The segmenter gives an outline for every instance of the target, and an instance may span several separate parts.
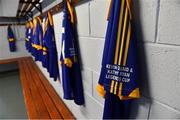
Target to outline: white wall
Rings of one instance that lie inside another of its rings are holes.
[[[1,0],[0,3],[0,8],[1,12],[0,10],[0,16],[12,17],[11,16],[13,17],[17,15],[16,14],[18,8],[19,0]]]
[[[133,0],[134,14],[135,21],[138,39],[139,39],[139,48],[140,52],[139,56],[141,65],[141,79],[140,79],[142,98],[134,101],[132,109],[132,117],[137,118],[149,119],[154,118],[180,118],[180,76],[179,70],[180,64],[179,60],[180,56],[180,41],[179,43],[180,35],[179,33],[180,29],[180,13],[179,0]],[[96,86],[98,81],[100,70],[103,49],[104,43],[104,38],[107,25],[106,17],[108,9],[109,4],[109,0],[93,0],[77,6],[76,9],[78,24],[78,28],[80,48],[83,66],[83,70],[82,70],[85,99],[86,103],[85,106],[80,107],[75,105],[73,102],[64,100],[69,108],[74,114],[78,118],[102,118],[103,106],[103,99],[99,97],[96,91]],[[60,55],[61,30],[62,18],[62,12],[53,16],[54,20],[55,28],[56,41],[58,50],[58,54]],[[46,70],[41,67],[40,63],[37,63],[54,87],[61,97],[62,95],[62,86],[60,82],[53,82],[53,80],[49,79]]]
[[[1,8],[2,1],[0,0],[0,16],[2,16],[3,11],[2,10],[2,6]]]
[[[16,37],[16,43],[17,51],[15,52],[10,52],[9,48],[9,44],[7,38],[7,26],[0,26],[0,60],[3,59],[7,59],[20,57],[29,56],[29,55],[25,49],[25,27],[23,26],[12,26],[13,32],[14,30],[14,34]]]

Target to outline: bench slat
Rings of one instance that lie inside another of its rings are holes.
[[[33,101],[32,96],[30,92],[30,90],[28,86],[28,84],[26,80],[27,79],[25,73],[24,69],[25,69],[22,63],[20,64],[19,65],[20,71],[20,75],[21,83],[23,87],[22,88],[25,102],[26,106],[27,113],[30,118],[33,119],[38,118],[38,113],[37,113],[35,105]]]
[[[26,67],[24,70],[26,74],[27,78],[26,78],[28,85],[30,89],[30,91],[32,95],[33,101],[36,107],[38,114],[38,118],[36,119],[40,118],[42,119],[46,119],[50,118],[49,114],[40,95],[41,94],[38,90],[34,82],[34,80],[38,79],[36,78],[35,78],[32,72],[32,68],[27,66],[27,62],[26,61],[28,60],[23,60],[24,67],[25,65]]]
[[[32,68],[34,78],[38,78],[37,79],[33,81],[37,87],[38,90],[41,94],[41,96],[45,105],[47,109],[51,119],[62,119],[62,117],[58,110],[57,110],[55,105],[49,95],[45,88],[41,82],[40,78],[37,71],[36,71],[32,65],[33,64],[35,64],[31,62],[33,61],[28,59],[27,62],[27,66]]]
[[[56,92],[52,86],[48,81],[44,75],[42,74],[40,70],[37,66],[38,65],[33,64],[33,68],[34,67],[36,71],[40,71],[38,72],[40,79],[41,77],[41,81],[46,88],[47,91],[51,97],[51,98],[59,111],[65,120],[66,119],[75,119],[75,118],[71,112],[67,107],[62,101],[59,96]],[[31,62],[33,62],[32,60]]]

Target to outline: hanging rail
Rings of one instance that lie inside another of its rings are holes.
[[[54,15],[62,11],[63,9],[63,5],[65,0],[63,0],[63,1],[56,5],[44,12],[40,12],[40,15],[36,16],[37,18],[39,16],[43,18],[44,17],[48,14],[46,13],[50,11],[52,15]],[[89,1],[91,0],[69,0],[72,5],[74,6],[85,2]],[[32,21],[32,16],[31,19]]]

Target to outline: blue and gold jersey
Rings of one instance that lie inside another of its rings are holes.
[[[42,66],[45,68],[47,68],[48,62],[48,54],[49,56],[48,52],[47,47],[45,43],[45,39],[47,39],[43,36],[45,36],[45,34],[47,27],[46,29],[47,25],[46,26],[45,28],[45,21],[46,23],[47,24],[46,20],[47,22],[47,18],[44,18],[42,24],[43,32],[42,45],[42,54],[43,52],[42,61]]]
[[[31,21],[29,21],[29,26],[27,35],[28,37],[27,36],[28,40],[27,45],[28,50],[32,55],[32,46],[33,32],[33,22]]]
[[[9,45],[10,51],[12,52],[16,51],[15,38],[11,27],[9,26],[8,25],[7,30],[8,36],[7,34]]]
[[[113,94],[119,96],[120,100],[124,100],[128,99],[139,98],[140,94],[139,95],[138,77],[137,56],[136,57],[137,52],[136,49],[137,45],[135,35],[135,33],[132,26],[132,19],[131,10],[130,6],[131,0],[112,0],[111,2],[108,19],[108,25],[105,44],[103,56],[101,73],[99,81],[99,84],[97,88],[101,96],[104,96],[106,92],[112,93]]]
[[[43,61],[43,65],[46,66],[47,69],[50,74],[50,77],[54,78],[54,81],[55,79],[56,81],[59,76],[58,62],[57,51],[55,40],[54,29],[53,21],[52,16],[50,12],[49,11],[45,19],[44,32],[43,45],[43,57],[47,60]]]
[[[26,29],[25,34],[25,46],[28,51],[29,38],[28,37],[29,28],[30,28],[29,22],[27,22],[25,28]]]
[[[109,8],[108,21],[107,33],[106,34],[103,56],[101,72],[98,84],[97,89],[101,96],[105,97],[104,110],[103,119],[125,119],[129,118],[130,113],[130,109],[131,99],[140,98],[138,82],[139,76],[138,78],[137,54],[137,41],[135,35],[135,30],[134,32],[132,21],[131,0],[111,0],[111,4]]]
[[[64,94],[64,98],[70,100],[72,100],[73,99],[76,104],[80,105],[84,104],[84,99],[82,83],[81,73],[79,61],[78,56],[77,41],[76,37],[75,22],[73,11],[69,2],[67,0],[64,4],[64,8],[63,12],[64,14],[63,18],[62,39],[62,44],[60,61],[62,68],[62,79]]]
[[[41,17],[37,17],[37,18],[33,20],[34,27],[33,28],[33,40],[31,44],[32,44],[33,52],[32,53],[35,58],[35,61],[42,61],[42,53],[43,55],[42,50],[42,45],[43,33],[42,26],[42,22],[40,18]]]

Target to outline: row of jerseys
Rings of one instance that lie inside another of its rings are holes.
[[[62,86],[63,84],[64,99],[70,100],[74,100],[76,104],[80,105],[84,104],[84,99],[81,74],[80,65],[78,57],[78,51],[76,37],[75,20],[73,9],[71,6],[69,1],[67,0],[64,4],[63,14],[62,33],[62,39],[61,44],[62,42],[61,49],[62,47],[60,59],[61,70]],[[26,40],[25,44],[26,48],[34,57],[35,61],[39,61],[41,62],[43,67],[46,68],[49,73],[51,78],[52,78],[56,81],[59,76],[57,48],[56,47],[54,29],[52,16],[50,12],[49,11],[43,21],[43,23],[40,17],[35,18],[33,21],[29,21],[26,25]]]
[[[26,23],[26,34],[25,32],[26,37],[25,44],[26,48],[34,57],[35,61],[38,61],[42,62],[42,66],[46,68],[47,68],[48,71],[50,75],[50,77],[54,78],[54,80],[57,80],[58,76],[58,64],[57,51],[55,42],[55,38],[53,25],[53,21],[52,16],[50,12],[48,12],[46,16],[43,20],[39,17],[33,19],[33,20]]]

